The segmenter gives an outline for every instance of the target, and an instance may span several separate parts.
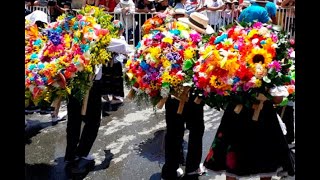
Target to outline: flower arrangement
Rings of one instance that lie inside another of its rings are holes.
[[[26,98],[32,101],[36,104],[42,103],[49,104],[56,96],[65,96],[72,93],[81,100],[90,86],[91,80],[88,78],[94,74],[94,69],[96,65],[105,63],[110,57],[110,53],[106,48],[112,37],[116,37],[116,34],[112,32],[111,16],[105,13],[97,7],[89,6],[85,6],[77,16],[64,14],[59,17],[57,22],[49,23],[45,29],[40,29],[35,25],[26,24],[25,29],[25,38],[26,42],[25,55],[25,78]]]
[[[163,27],[161,29],[153,31],[149,34],[144,35],[142,39],[137,45],[135,53],[133,57],[129,59],[125,65],[126,77],[126,82],[127,86],[131,87],[135,90],[136,96],[145,97],[149,97],[154,107],[161,99],[165,99],[170,95],[175,95],[175,97],[179,98],[185,90],[193,85],[192,76],[193,78],[193,71],[192,69],[197,59],[198,55],[197,51],[199,42],[201,42],[201,36],[197,31],[192,30],[181,22],[175,21],[172,27],[180,27],[173,29],[167,29]]]
[[[285,93],[287,97],[289,93],[294,94],[294,67],[292,61],[287,55],[288,51],[295,51],[287,46],[288,38],[273,30],[271,25],[265,25],[257,21],[251,26],[244,27],[240,25],[235,25],[220,33],[211,37],[206,45],[199,50],[199,58],[194,68],[194,79],[195,85],[202,94],[208,105],[222,110],[230,102],[236,102],[249,107],[262,100],[256,98],[263,94],[267,99],[271,99],[273,94],[270,90],[280,86],[287,86],[289,91]]]
[[[142,35],[149,34],[151,30],[155,30],[161,26],[162,26],[170,22],[173,22],[173,17],[170,13],[170,11],[166,11],[162,13],[159,13],[155,15],[151,18],[147,19],[141,27],[142,29]]]

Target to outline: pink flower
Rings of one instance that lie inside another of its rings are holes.
[[[291,45],[294,45],[295,44],[295,40],[294,39],[290,39],[289,41]]]
[[[263,24],[260,22],[256,22],[253,24],[253,28],[260,29],[261,28]]]
[[[277,61],[272,61],[268,66],[268,68],[274,68],[276,72],[279,72],[281,70],[281,66],[279,62]]]
[[[194,33],[196,34],[190,34],[190,38],[191,38],[193,42],[197,43],[201,41],[201,37],[199,33]]]

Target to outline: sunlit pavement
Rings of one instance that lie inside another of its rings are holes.
[[[159,109],[155,112],[150,105],[142,104],[139,107],[136,103],[126,99],[123,105],[119,107],[116,111],[110,111],[108,116],[103,117],[97,138],[90,153],[95,157],[96,164],[94,170],[80,177],[73,177],[73,179],[100,180],[159,180],[160,176],[161,168],[164,162],[164,143],[163,139],[165,130],[164,109]],[[59,121],[56,125],[52,126],[50,115],[31,114],[26,116],[27,123],[25,143],[25,154],[26,180],[57,180],[72,179],[65,174],[63,161],[66,143],[66,120]],[[205,132],[203,140],[203,161],[212,142],[214,136],[219,125],[220,119],[223,112],[205,106]],[[225,176],[216,174],[210,171],[207,175],[199,177],[202,180],[224,180]],[[186,155],[188,131],[186,131],[185,136],[184,148]],[[64,102],[60,111],[66,111],[66,105]],[[245,180],[257,180],[260,178],[242,178]],[[279,180],[281,177],[273,177],[274,180]],[[293,177],[284,179],[289,180],[296,179]],[[127,95],[128,91],[126,88],[125,92]]]

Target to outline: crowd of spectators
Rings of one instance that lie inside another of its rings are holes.
[[[120,17],[120,21],[124,24],[125,31],[129,35],[124,37],[130,39],[138,39],[141,38],[140,28],[139,27],[144,23],[146,19],[151,17],[153,13],[164,12],[167,8],[184,9],[188,15],[193,12],[199,12],[204,14],[208,17],[210,25],[215,29],[222,25],[228,24],[237,19],[241,11],[245,8],[256,2],[261,2],[258,0],[183,0],[50,0],[46,3],[48,4],[48,9],[51,22],[56,20],[59,15],[69,9],[79,9],[87,4],[90,5],[102,7],[107,11],[111,13],[122,14]],[[283,8],[294,7],[295,3],[295,0],[265,0],[265,7],[268,12],[269,17],[272,19],[272,23],[276,24],[278,23],[276,13],[278,8],[282,7]],[[39,6],[43,0],[26,0],[26,6]],[[294,16],[294,10],[287,15]],[[138,15],[146,13],[148,15]],[[135,45],[137,45],[138,40],[136,40]],[[292,26],[291,22],[290,26]]]

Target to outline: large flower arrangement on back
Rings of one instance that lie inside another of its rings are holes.
[[[191,87],[193,84],[192,78],[193,74],[192,68],[198,56],[197,52],[198,44],[201,40],[201,35],[197,32],[191,29],[186,25],[180,22],[174,21],[172,24],[173,29],[168,29],[163,27],[158,30],[153,30],[150,34],[146,34],[137,46],[134,56],[128,60],[125,66],[126,70],[126,82],[128,86],[134,89],[136,93],[136,97],[145,97],[149,100],[151,99],[152,104],[156,105],[162,98],[166,98],[170,95],[175,95],[177,98],[182,92],[184,87]]]
[[[72,93],[81,100],[86,91],[89,87],[90,83],[89,75],[94,73],[95,65],[106,63],[104,62],[109,59],[110,55],[106,48],[110,41],[111,37],[117,37],[113,32],[113,28],[110,21],[112,17],[106,14],[99,8],[91,6],[85,6],[77,16],[64,14],[58,18],[57,22],[50,23],[45,28],[40,29],[35,25],[31,25],[26,22],[25,31],[25,95],[27,100],[30,100],[37,104],[41,103],[48,104],[57,96],[64,96]]]
[[[286,100],[294,100],[294,57],[293,40],[289,40],[288,36],[281,32],[277,32],[273,30],[271,25],[264,25],[260,22],[256,22],[251,26],[234,25],[223,32],[211,37],[208,43],[199,50],[200,57],[194,68],[194,79],[195,85],[202,95],[208,105],[219,109],[223,108],[230,102],[235,102],[250,107],[253,103],[257,102],[257,97],[260,92],[269,99],[276,95],[287,96]]]

